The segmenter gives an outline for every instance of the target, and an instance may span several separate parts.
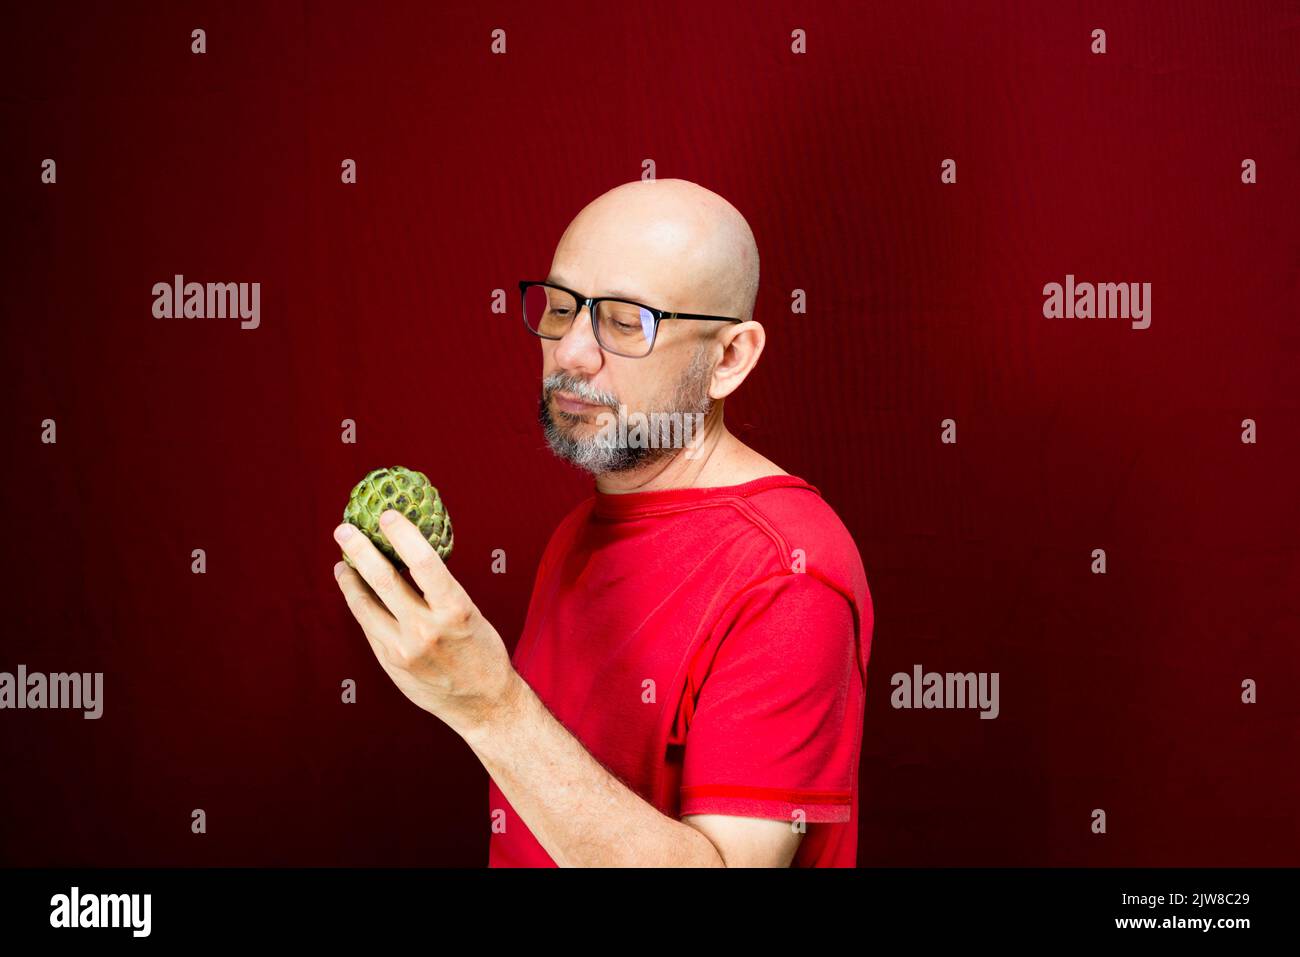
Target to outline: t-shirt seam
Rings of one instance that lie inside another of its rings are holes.
[[[683,785],[678,789],[682,800],[707,797],[723,797],[775,803],[790,803],[792,798],[800,802],[832,806],[848,804],[852,801],[852,789],[789,788],[736,785],[716,782],[703,784]],[[719,793],[734,790],[740,790],[760,792],[776,792],[764,794],[743,794]]]
[[[764,523],[773,530],[774,534],[780,538],[778,545],[779,551],[778,560],[783,564],[788,562],[790,553],[789,546],[789,539],[784,531],[780,529],[777,522],[755,502],[751,501],[746,496],[746,501],[750,508],[763,519]],[[819,500],[822,500],[820,495],[814,492],[814,496]],[[804,489],[810,492],[811,489]]]

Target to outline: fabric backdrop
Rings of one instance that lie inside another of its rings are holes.
[[[548,454],[535,419],[541,351],[519,322],[515,283],[545,276],[560,231],[597,194],[645,174],[690,179],[727,197],[752,223],[763,263],[757,314],[770,338],[758,368],[726,409],[729,426],[751,446],[818,487],[857,539],[877,610],[863,745],[860,865],[1271,865],[1297,862],[1300,576],[1297,548],[1297,162],[1300,158],[1300,10],[1292,3],[668,3],[145,3],[22,5],[8,13],[0,41],[4,263],[4,603],[0,671],[104,672],[104,713],[0,711],[0,861],[9,864],[485,864],[489,827],[486,774],[462,741],[392,687],[338,595],[331,536],[352,485],[370,469],[398,463],[427,471],[446,499],[457,537],[449,566],[513,648],[545,539],[592,483]],[[179,274],[194,282],[260,282],[260,321],[155,319],[153,286]],[[891,675],[924,671],[998,673],[1001,713],[893,708]],[[1077,281],[1151,283],[1151,323],[1044,317],[1044,285]]]

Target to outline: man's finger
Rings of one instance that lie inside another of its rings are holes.
[[[335,567],[336,579],[351,612],[361,626],[377,656],[382,652],[378,644],[393,644],[398,641],[400,633],[396,620],[377,599],[358,573],[344,562],[338,562]]]
[[[378,662],[394,681],[398,680],[392,665],[394,658],[402,654],[404,637],[396,621],[376,598],[370,588],[356,571],[340,560],[335,567],[335,574],[348,605],[354,616],[362,626],[362,630]]]
[[[349,557],[361,577],[387,609],[399,621],[408,621],[414,616],[428,612],[424,601],[405,580],[394,566],[359,529],[347,522],[335,528],[334,538]]]
[[[379,520],[381,529],[410,570],[414,581],[423,592],[425,601],[432,607],[454,591],[458,584],[446,567],[440,556],[415,525],[399,512],[390,509],[382,513]]]

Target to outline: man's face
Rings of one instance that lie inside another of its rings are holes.
[[[623,409],[624,418],[639,412],[649,417],[653,413],[708,414],[714,403],[708,393],[712,377],[710,341],[697,330],[681,329],[688,323],[662,323],[651,354],[641,358],[627,358],[604,352],[593,338],[589,314],[584,308],[562,340],[541,340],[543,353],[543,376],[538,415],[549,445],[558,457],[594,474],[632,470],[678,451],[672,448],[653,448],[633,442],[620,447],[604,426]]]

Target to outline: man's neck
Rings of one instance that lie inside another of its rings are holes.
[[[615,494],[734,485],[765,474],[784,474],[782,470],[749,448],[727,430],[723,420],[722,402],[717,402],[706,418],[702,430],[691,447],[675,450],[674,454],[632,471],[604,473],[596,476],[596,488],[600,493]]]

